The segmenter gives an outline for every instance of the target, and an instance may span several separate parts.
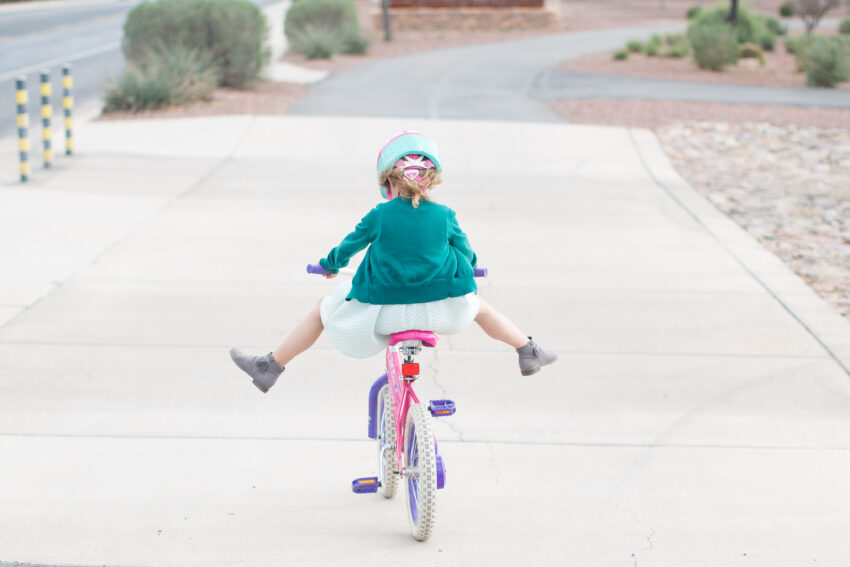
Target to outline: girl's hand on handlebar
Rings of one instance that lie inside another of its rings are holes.
[[[338,276],[338,273],[334,273],[332,274],[323,274],[323,277],[326,279],[332,279]]]

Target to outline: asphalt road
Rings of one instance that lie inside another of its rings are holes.
[[[845,91],[807,88],[777,88],[662,80],[564,71],[557,68],[563,61],[619,48],[630,39],[649,37],[653,34],[684,31],[684,23],[560,34],[506,42],[445,49],[389,59],[378,60],[338,72],[313,86],[310,95],[296,102],[289,111],[294,114],[313,115],[391,117],[403,116],[421,118],[531,121],[563,121],[548,104],[553,100],[607,98],[651,99],[850,108],[850,99]],[[822,28],[836,27],[835,19],[822,22]],[[790,22],[792,28],[799,28],[796,22]]]
[[[29,109],[31,124],[37,125],[39,118],[39,74],[43,68],[50,71],[54,95],[54,116],[58,116],[61,108],[61,68],[64,63],[72,63],[75,87],[74,94],[77,108],[97,103],[107,83],[122,72],[124,63],[120,48],[126,15],[140,0],[114,0],[94,3],[25,6],[17,5],[0,7],[0,137],[15,133],[15,77],[26,75],[30,100]],[[265,6],[279,0],[253,0],[256,5]]]

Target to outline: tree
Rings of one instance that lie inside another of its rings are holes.
[[[815,29],[824,15],[830,10],[838,6],[841,0],[795,0],[795,11],[803,21],[806,29],[806,33],[809,34]]]
[[[726,20],[729,24],[735,25],[737,24],[738,0],[730,0],[730,8]]]

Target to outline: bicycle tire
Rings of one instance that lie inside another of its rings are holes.
[[[378,494],[388,499],[394,497],[397,490],[399,477],[395,474],[396,468],[395,457],[396,429],[394,419],[392,397],[387,384],[380,389],[377,397],[378,401],[377,416],[378,421],[377,430],[377,445],[379,472],[378,476],[379,482]],[[384,443],[394,448],[389,451],[383,451]]]
[[[414,538],[420,541],[425,541],[430,537],[436,518],[436,498],[437,486],[436,453],[434,438],[428,413],[425,407],[418,403],[410,405],[405,428],[404,463],[406,473],[414,470],[415,474],[406,477],[406,505],[411,532]]]

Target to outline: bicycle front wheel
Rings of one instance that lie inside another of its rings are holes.
[[[377,442],[379,474],[379,493],[386,498],[392,498],[396,493],[398,482],[396,471],[395,455],[396,429],[393,412],[393,403],[389,388],[386,384],[378,393],[377,417],[378,421],[377,434]]]
[[[425,541],[430,537],[435,522],[437,482],[435,443],[427,410],[420,403],[410,405],[405,429],[404,452],[404,466],[407,494],[405,498],[412,535],[416,540]]]

